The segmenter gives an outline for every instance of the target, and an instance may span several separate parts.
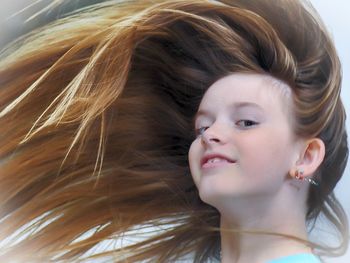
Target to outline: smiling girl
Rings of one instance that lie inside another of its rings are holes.
[[[347,135],[345,129],[345,112],[340,96],[341,68],[333,43],[309,2],[292,0],[223,0],[219,1],[205,0],[143,0],[139,1],[105,1],[67,16],[34,31],[2,50],[0,64],[0,262],[9,262],[176,262],[190,254],[193,262],[251,263],[320,262],[324,256],[338,256],[344,254],[348,245],[349,232],[346,214],[333,192],[344,171],[348,156]],[[323,216],[337,231],[339,238],[338,247],[309,239],[316,220]],[[146,238],[105,248],[98,246],[109,239],[115,242],[146,233],[151,228]]]
[[[306,203],[309,184],[294,180],[296,171],[303,171],[302,178],[312,175],[324,159],[325,147],[323,141],[317,138],[302,139],[295,136],[293,128],[293,105],[290,88],[286,84],[267,75],[233,73],[212,84],[206,92],[200,104],[195,120],[197,136],[190,148],[189,161],[193,178],[202,201],[217,208],[220,214],[220,225],[222,229],[238,228],[247,229],[256,229],[293,235],[307,240],[307,230],[305,225]],[[309,260],[320,261],[310,258],[312,250],[308,247],[293,240],[278,237],[231,234],[222,230],[221,234],[222,262],[232,262],[239,256],[238,262],[267,262],[272,259],[295,254],[304,257],[306,252]],[[300,262],[300,258],[294,258],[294,262]],[[232,249],[239,245],[239,250]]]

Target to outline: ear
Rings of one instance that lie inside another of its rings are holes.
[[[304,176],[312,176],[324,159],[325,153],[325,147],[324,143],[321,139],[317,138],[308,139],[305,143],[306,146],[302,152],[298,161],[296,169],[299,169],[303,171]]]

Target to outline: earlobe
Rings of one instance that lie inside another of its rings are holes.
[[[296,168],[292,171],[290,172],[295,173],[295,169],[301,169],[303,172],[303,176],[309,176],[313,175],[313,174],[321,164],[323,162],[325,154],[325,147],[324,143],[321,139],[317,138],[313,138],[306,141],[306,146],[304,150],[301,154]]]

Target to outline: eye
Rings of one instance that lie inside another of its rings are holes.
[[[240,121],[236,122],[237,125],[243,128],[248,128],[254,126],[258,124],[259,123],[251,120],[238,120]]]
[[[196,137],[201,136],[207,128],[210,128],[208,126],[205,126],[201,127],[195,130]]]

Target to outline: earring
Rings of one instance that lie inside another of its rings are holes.
[[[317,186],[318,186],[318,183],[314,180],[311,178],[309,178],[303,177],[304,171],[302,170],[297,169],[294,174],[294,176],[297,180],[301,180],[309,182],[309,183],[314,185]]]
[[[296,179],[301,180],[303,180],[302,176],[304,172],[305,171],[301,170],[298,169],[296,170],[294,175]]]

